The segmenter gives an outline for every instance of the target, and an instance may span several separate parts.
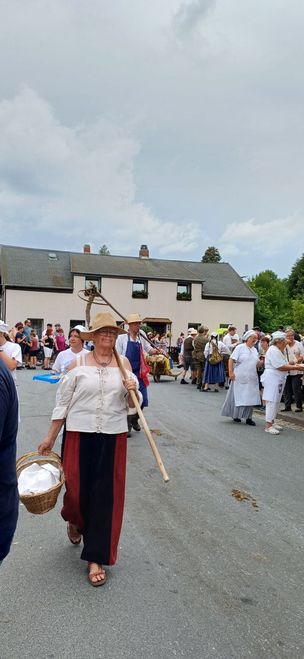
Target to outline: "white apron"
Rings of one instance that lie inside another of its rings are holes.
[[[261,382],[264,388],[263,395],[263,400],[276,403],[280,402],[283,392],[286,380],[288,373],[277,369],[265,369],[265,370],[261,377]]]
[[[261,399],[259,389],[259,384],[256,366],[258,359],[258,355],[246,347],[247,348],[248,356],[243,362],[235,364],[234,372],[235,374],[234,389],[235,407],[261,405]]]

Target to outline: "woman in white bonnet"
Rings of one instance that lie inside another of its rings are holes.
[[[258,379],[257,368],[260,364],[258,352],[254,346],[257,340],[257,336],[255,330],[249,330],[243,336],[243,343],[236,346],[229,360],[228,365],[229,377],[231,383],[220,415],[231,417],[235,423],[240,423],[242,419],[246,420],[246,424],[252,426],[256,425],[252,418],[253,407],[260,404],[259,381]]]
[[[288,363],[286,355],[284,351],[286,344],[286,337],[285,333],[281,331],[277,331],[272,334],[272,344],[267,351],[265,358],[265,370],[261,377],[261,381],[264,387],[263,400],[266,407],[266,421],[265,432],[275,435],[279,434],[282,427],[276,424],[276,418],[286,379],[288,372],[295,370],[304,372],[304,364],[294,364]]]

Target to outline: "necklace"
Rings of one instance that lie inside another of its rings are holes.
[[[98,359],[96,355],[95,350],[93,350],[93,356],[97,364],[98,364],[102,367],[105,367],[109,365],[112,360],[112,352],[110,356],[110,357],[107,362],[103,362]]]

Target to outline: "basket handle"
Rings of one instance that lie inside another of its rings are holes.
[[[46,456],[47,455],[39,455],[37,452],[33,451],[35,452],[30,452],[19,458],[16,463],[16,468],[17,470],[21,467],[25,465],[31,458],[35,457],[35,461],[40,462],[38,461],[43,459],[45,461],[47,457],[50,461],[57,463],[60,467],[61,465],[61,461],[60,456],[56,453],[52,451]]]

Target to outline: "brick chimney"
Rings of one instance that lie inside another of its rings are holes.
[[[91,252],[91,245],[89,244],[84,244],[83,249],[83,253],[88,254],[92,253]]]
[[[147,245],[143,244],[144,245],[141,245],[139,252],[139,258],[146,259],[150,258],[149,257],[149,250]]]

